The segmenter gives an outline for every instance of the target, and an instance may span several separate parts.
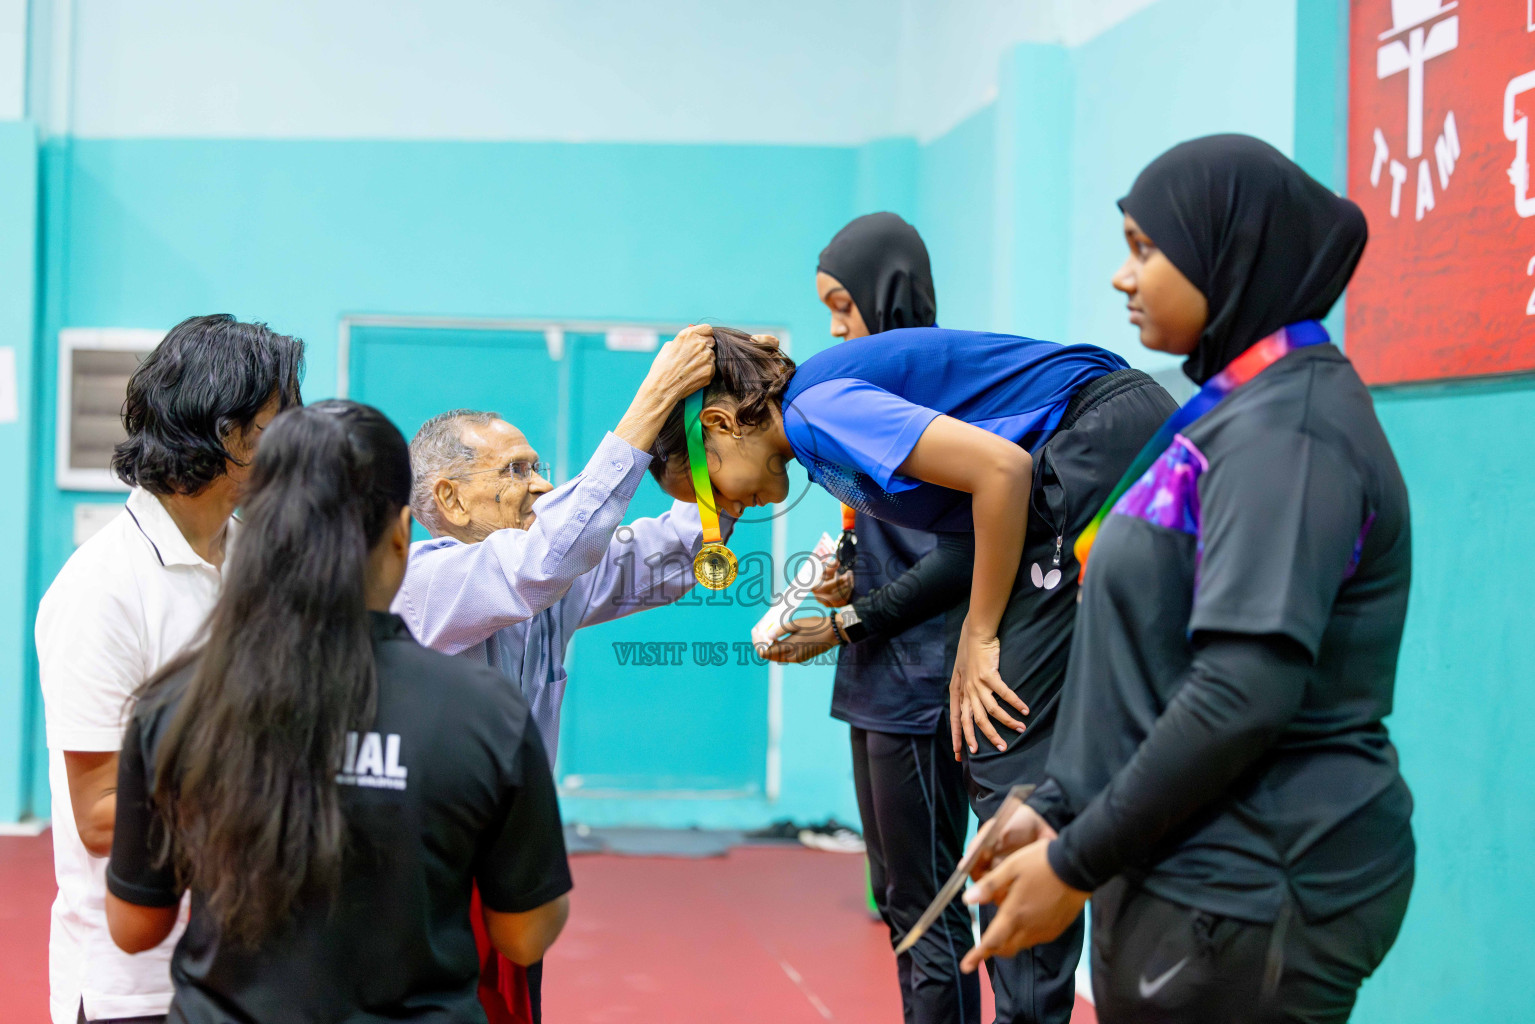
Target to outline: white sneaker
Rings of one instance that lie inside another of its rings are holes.
[[[856,831],[832,818],[822,825],[813,826],[800,830],[798,836],[801,843],[810,848],[830,852],[863,854],[866,850],[865,842]]]

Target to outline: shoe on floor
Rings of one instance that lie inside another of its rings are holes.
[[[810,848],[830,852],[863,854],[866,849],[864,841],[858,832],[830,817],[825,823],[810,826],[799,831],[798,836],[800,842]]]
[[[801,828],[791,819],[786,818],[778,820],[763,828],[745,832],[743,837],[753,842],[787,842],[792,843],[797,841]]]

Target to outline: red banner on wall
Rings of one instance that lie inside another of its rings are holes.
[[[1371,238],[1349,292],[1346,323],[1348,352],[1367,382],[1381,384],[1535,370],[1535,69],[1535,0],[1353,0],[1350,43],[1349,194],[1368,216]]]

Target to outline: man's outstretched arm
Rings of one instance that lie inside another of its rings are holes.
[[[650,462],[650,455],[609,433],[581,474],[538,500],[534,507],[537,515],[529,529],[498,529],[479,543],[467,544],[451,538],[439,538],[414,544],[403,583],[393,605],[421,644],[453,655],[485,640],[499,630],[539,614],[565,596],[573,582],[600,562]]]
[[[577,477],[539,499],[535,506],[537,517],[527,530],[501,529],[475,545],[441,537],[414,546],[405,579],[394,605],[420,643],[451,655],[471,647],[505,627],[535,616],[565,597],[573,581],[599,564],[651,460],[647,451],[676,403],[706,384],[714,372],[712,327],[693,327],[662,346],[628,410]]]
[[[702,544],[702,529],[696,504],[679,501],[659,517],[641,519],[618,529],[605,556],[594,569],[577,580],[559,606],[568,632],[674,602],[694,586],[693,559]],[[727,541],[733,529],[734,521],[722,515],[721,528]]]

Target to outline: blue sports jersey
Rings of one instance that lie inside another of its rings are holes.
[[[894,330],[839,344],[801,363],[783,398],[783,423],[788,440],[810,477],[855,510],[894,524],[929,531],[971,531],[970,495],[904,477],[896,472],[934,418],[950,415],[1035,451],[1058,425],[1072,396],[1088,381],[1128,366],[1118,355],[1091,345],[1067,346],[1015,336],[931,327]]]

